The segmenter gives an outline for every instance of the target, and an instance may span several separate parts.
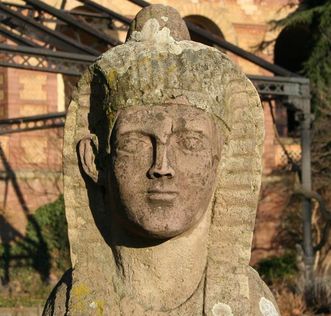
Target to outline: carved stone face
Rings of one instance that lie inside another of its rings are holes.
[[[206,211],[211,198],[216,177],[217,166],[220,156],[221,142],[217,126],[210,114],[196,108],[186,105],[168,104],[163,106],[143,107],[131,107],[120,112],[113,130],[111,144],[112,150],[111,155],[110,182],[109,187],[116,202],[120,220],[128,229],[142,235],[161,239],[176,236],[188,230],[198,222]]]

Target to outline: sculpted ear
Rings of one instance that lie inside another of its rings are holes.
[[[89,135],[80,140],[78,147],[79,158],[81,163],[81,165],[86,175],[88,175],[96,184],[100,184],[99,181],[100,177],[99,174],[99,170],[97,169],[96,162],[96,155],[98,148],[98,147],[95,140],[93,139],[92,135]]]

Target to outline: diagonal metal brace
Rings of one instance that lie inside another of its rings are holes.
[[[7,6],[0,3],[0,12],[4,13],[6,16],[10,17],[10,21],[4,20],[1,22],[10,26],[14,23],[16,27],[18,27],[23,30],[27,29],[30,34],[34,34],[39,39],[48,44],[52,44],[59,49],[65,50],[77,53],[85,53],[97,56],[101,53],[85,45],[79,43],[59,32],[53,30],[18,12],[7,7]]]
[[[28,4],[32,6],[37,9],[44,11],[73,27],[90,35],[104,43],[114,46],[121,44],[121,42],[112,38],[104,33],[94,28],[89,25],[75,19],[69,14],[55,8],[41,1],[37,0],[23,0]]]

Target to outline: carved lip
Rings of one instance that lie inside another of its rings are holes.
[[[178,193],[177,191],[169,190],[151,189],[152,190],[148,190],[147,195],[148,199],[152,201],[172,201],[177,197]]]

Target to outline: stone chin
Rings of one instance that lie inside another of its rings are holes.
[[[145,238],[149,238],[163,240],[179,236],[189,231],[199,223],[205,212],[204,210],[197,212],[194,210],[184,210],[180,208],[175,208],[175,206],[167,204],[161,205],[158,202],[157,205],[151,205],[145,210],[130,210],[126,207],[122,206],[122,210],[119,215],[118,219],[123,227],[124,226],[130,233],[138,235]],[[139,217],[134,216],[139,211],[143,214]]]

